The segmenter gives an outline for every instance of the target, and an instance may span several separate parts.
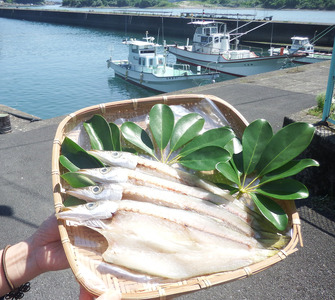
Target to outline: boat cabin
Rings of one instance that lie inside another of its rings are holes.
[[[188,23],[198,26],[195,31],[193,38],[192,51],[195,52],[199,52],[207,54],[221,54],[230,50],[230,35],[226,31],[226,24],[222,23],[221,24],[216,22],[210,21],[195,21]],[[220,32],[220,26],[224,26],[223,32]]]
[[[308,37],[292,37],[292,44],[289,50],[290,54],[300,52],[298,53],[304,52],[302,53],[313,54],[314,52],[314,47],[310,42]]]
[[[143,71],[146,69],[151,69],[159,67],[163,67],[166,63],[165,56],[162,54],[157,53],[157,48],[161,47],[159,44],[155,44],[152,37],[147,37],[145,41],[139,41],[134,39],[124,42],[129,45],[129,49],[128,60],[133,69]]]

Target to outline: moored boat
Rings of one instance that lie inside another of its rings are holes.
[[[237,40],[238,36],[232,39],[230,38],[231,34],[226,29],[226,24],[213,21],[195,21],[188,23],[196,26],[192,45],[187,44],[182,46],[176,45],[172,45],[168,47],[169,52],[175,55],[179,61],[201,66],[224,73],[242,77],[281,69],[287,60],[287,55],[267,56],[257,56],[254,52],[249,50],[231,49],[230,45],[233,40]],[[223,31],[220,30],[223,25]]]
[[[295,36],[291,38],[292,40],[292,44],[290,48],[289,49],[289,53],[292,58],[293,58],[293,62],[303,64],[307,64],[325,61],[327,60],[331,60],[332,56],[332,54],[331,53],[319,52],[315,52],[314,46],[310,41],[308,37],[303,37]]]
[[[168,64],[165,53],[159,53],[158,50],[162,48],[162,46],[153,42],[155,38],[149,37],[146,33],[146,37],[142,40],[131,39],[123,42],[129,46],[128,60],[114,60],[110,59],[106,61],[108,66],[114,69],[116,75],[130,82],[149,89],[161,92],[172,92],[178,90],[190,88],[214,82],[219,75],[217,72],[212,72],[204,71],[199,67],[196,72],[192,71],[190,65],[186,64]]]

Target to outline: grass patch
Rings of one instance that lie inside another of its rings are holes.
[[[308,114],[311,115],[322,118],[323,113],[325,100],[326,94],[324,93],[322,93],[318,95],[317,94],[316,99],[317,105],[309,110],[308,109]],[[335,103],[332,103],[330,109],[330,113],[329,117],[332,119],[335,119]]]

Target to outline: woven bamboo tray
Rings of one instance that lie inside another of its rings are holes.
[[[280,203],[290,218],[291,239],[287,246],[275,255],[262,261],[240,269],[192,278],[180,281],[165,281],[161,283],[135,282],[118,275],[112,274],[108,271],[108,264],[104,263],[101,256],[107,247],[107,243],[103,236],[88,228],[82,227],[66,226],[64,221],[59,221],[59,227],[61,238],[69,263],[78,282],[94,295],[98,296],[108,289],[114,289],[122,293],[122,299],[170,299],[177,296],[231,281],[245,278],[268,268],[298,250],[297,245],[299,241],[302,247],[299,217],[295,206],[294,201],[281,201]],[[63,197],[60,191],[62,180],[59,176],[62,172],[59,162],[62,141],[67,134],[80,123],[89,119],[95,114],[102,114],[110,123],[121,117],[127,119],[149,113],[152,106],[158,103],[164,103],[168,105],[182,105],[187,107],[195,105],[206,98],[214,102],[237,135],[240,137],[248,123],[242,115],[232,106],[220,98],[209,95],[186,95],[158,96],[107,103],[89,107],[68,115],[59,125],[54,139],[52,155],[52,176],[54,203],[57,213],[63,205]]]

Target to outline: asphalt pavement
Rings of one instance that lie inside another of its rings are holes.
[[[11,116],[12,133],[0,134],[0,189],[1,193],[0,212],[0,247],[23,240],[33,233],[47,216],[54,213],[51,177],[51,153],[54,136],[61,117],[32,122]],[[302,232],[304,247],[279,263],[264,271],[244,279],[235,281],[183,296],[177,298],[182,300],[199,299],[212,300],[235,299],[253,299],[257,300],[276,299],[335,299],[334,273],[335,267],[334,247],[335,243],[335,220],[322,210],[313,209],[302,201],[296,204],[302,223]],[[329,62],[307,65],[213,84],[189,90],[178,91],[174,94],[187,93],[210,94],[226,100],[242,113],[249,122],[259,118],[267,119],[276,131],[282,127],[284,117],[316,105],[315,96],[326,91],[329,69]],[[43,274],[31,281],[31,291],[25,294],[24,299],[78,299],[79,287],[70,269]],[[14,110],[0,105],[0,110]]]

